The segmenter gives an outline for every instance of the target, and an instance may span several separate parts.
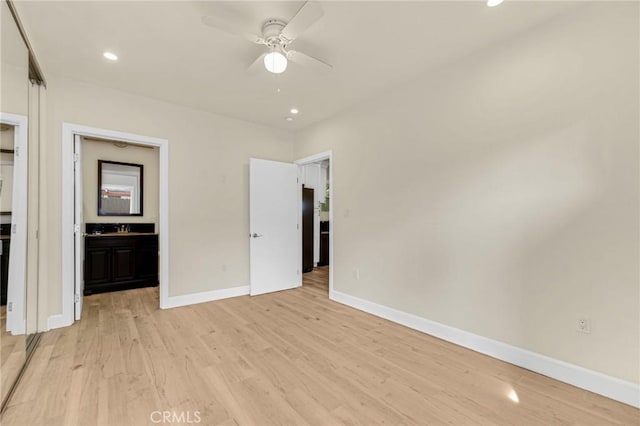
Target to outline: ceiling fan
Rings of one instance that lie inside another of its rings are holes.
[[[253,70],[263,65],[270,73],[279,74],[287,69],[288,60],[308,68],[323,70],[332,70],[332,65],[298,51],[289,49],[288,46],[302,33],[322,17],[324,13],[320,4],[312,1],[307,1],[289,22],[276,19],[267,19],[262,26],[262,35],[257,35],[250,31],[245,31],[241,19],[237,16],[222,12],[202,18],[202,22],[207,25],[244,38],[255,44],[267,46],[269,50],[258,57],[248,69]]]

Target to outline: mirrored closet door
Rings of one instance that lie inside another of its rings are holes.
[[[1,39],[0,92],[0,273],[1,292],[0,315],[0,400],[3,408],[29,357],[37,342],[38,332],[38,243],[37,234],[39,217],[38,194],[40,103],[40,83],[37,78],[33,78],[33,64],[27,42],[23,36],[12,3],[0,0]]]

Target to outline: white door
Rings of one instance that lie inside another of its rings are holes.
[[[301,240],[298,220],[300,216],[298,202],[300,187],[297,181],[298,167],[293,164],[250,158],[250,294],[255,295],[288,289],[301,286],[300,268],[301,264]]]
[[[80,320],[83,306],[84,274],[84,237],[82,228],[84,224],[83,219],[82,175],[81,160],[81,136],[74,134],[74,247],[75,251],[74,256],[75,261],[74,278],[74,285],[75,289],[74,293],[75,303],[75,320]]]

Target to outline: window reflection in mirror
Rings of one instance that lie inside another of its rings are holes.
[[[98,163],[98,216],[142,216],[143,212],[143,165],[99,160]]]

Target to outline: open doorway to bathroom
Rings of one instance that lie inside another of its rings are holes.
[[[331,189],[332,182],[331,157],[330,152],[298,161],[301,187],[301,224],[302,273],[302,286],[326,295],[330,294],[331,251]]]
[[[63,281],[62,314],[49,319],[52,328],[63,327],[97,312],[115,312],[123,301],[129,304],[133,316],[167,307],[170,302],[168,295],[168,140],[67,123],[63,123],[63,232],[62,271]],[[129,298],[124,292],[113,292],[138,288],[146,296]],[[108,311],[92,305],[97,301]],[[114,293],[123,296],[110,298]]]
[[[89,316],[94,311],[104,310],[113,305],[112,300],[127,301],[133,306],[142,307],[149,311],[158,307],[159,259],[158,238],[159,216],[159,148],[157,147],[88,136],[77,136],[75,143],[76,159],[76,222],[82,234],[75,237],[76,254],[81,260],[76,274],[80,279],[80,300],[76,301],[76,320],[80,319],[83,309]],[[112,293],[133,290],[126,296]]]

